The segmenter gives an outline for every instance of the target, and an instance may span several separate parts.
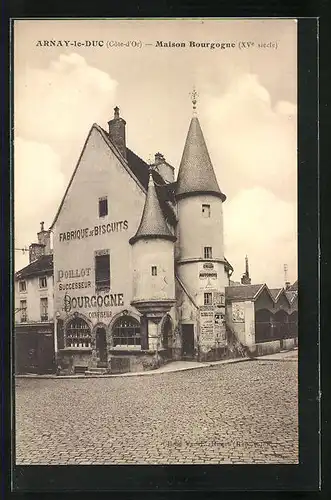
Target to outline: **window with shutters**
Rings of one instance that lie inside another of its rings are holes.
[[[21,318],[21,322],[26,322],[27,320],[27,301],[25,300],[21,300],[20,303],[20,309],[21,313],[20,318]]]
[[[212,247],[208,246],[206,247],[204,247],[204,258],[207,259],[211,259],[212,257]]]
[[[211,292],[208,292],[204,293],[204,305],[212,305],[212,294]]]
[[[48,298],[41,298],[40,301],[40,307],[41,317],[41,321],[48,321]]]

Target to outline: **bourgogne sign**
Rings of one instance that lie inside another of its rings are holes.
[[[96,236],[103,234],[115,232],[126,231],[128,228],[128,220],[112,222],[105,224],[99,225],[92,228],[82,228],[64,232],[59,233],[59,242],[85,239],[89,237]]]
[[[124,306],[124,296],[122,292],[117,294],[112,294],[98,295],[88,296],[70,297],[67,293],[64,297],[63,304],[63,310],[68,313],[73,310],[81,309],[100,308],[104,307],[108,308],[111,307]]]

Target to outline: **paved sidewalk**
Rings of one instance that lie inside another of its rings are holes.
[[[148,376],[166,373],[179,372],[209,367],[214,366],[231,364],[241,362],[264,360],[279,361],[297,361],[297,349],[289,351],[285,351],[275,354],[249,358],[247,357],[230,359],[204,363],[195,361],[174,361],[162,366],[158,369],[139,372],[131,372],[116,374],[105,374],[101,375],[97,374],[91,374],[87,375],[83,374],[60,376],[51,374],[43,375],[30,374],[18,375],[14,376],[17,378],[27,378],[50,379],[71,379],[104,378],[128,377],[137,376]]]

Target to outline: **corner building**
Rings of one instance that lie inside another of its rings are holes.
[[[218,359],[223,355],[227,345],[225,322],[225,288],[228,284],[232,267],[224,258],[223,241],[223,220],[222,205],[226,198],[219,188],[197,115],[192,117],[176,182],[173,168],[160,153],[156,153],[154,165],[148,165],[126,146],[126,123],[116,107],[107,132],[95,123],[91,128],[77,164],[51,228],[53,233],[55,337],[55,346],[58,370],[65,373],[84,371],[133,371],[152,368],[169,359]]]

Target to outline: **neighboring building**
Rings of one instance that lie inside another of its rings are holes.
[[[38,243],[31,244],[29,248],[29,264],[15,274],[14,284],[15,288],[15,369],[17,373],[32,372],[45,373],[54,371],[54,333],[53,310],[53,292],[54,288],[53,277],[53,257],[50,247],[50,232],[44,230],[44,226],[41,222],[41,230],[38,234]]]
[[[254,352],[258,343],[275,341],[275,334],[264,324],[286,304],[287,314],[292,310],[286,293],[278,293],[275,298],[265,285],[251,285],[247,256],[245,273],[240,286],[230,286],[233,268],[224,255],[223,228],[223,204],[226,198],[219,187],[198,119],[195,113],[191,120],[179,169],[178,178],[174,179],[174,169],[160,152],[156,153],[154,165],[148,165],[126,146],[126,124],[116,107],[107,132],[95,123],[91,128],[79,159],[49,232],[38,232],[38,244],[31,245],[30,264],[16,275],[17,285],[24,279],[31,295],[27,297],[17,288],[17,301],[23,300],[22,310],[27,310],[29,321],[38,321],[35,311],[45,298],[38,287],[39,277],[47,276],[49,320],[54,319],[54,354],[58,373],[73,373],[91,371],[95,373],[133,371],[152,368],[170,359],[219,359],[228,354],[230,338],[233,332],[240,345]],[[50,231],[53,235],[53,263],[49,242]],[[262,309],[270,312],[268,319],[263,318]],[[16,328],[16,338],[22,337]]]
[[[227,322],[229,326],[235,333],[243,345],[248,347],[250,351],[258,355],[265,354],[271,352],[277,352],[284,348],[291,348],[296,344],[297,330],[297,302],[291,302],[288,298],[284,288],[276,289],[269,289],[266,284],[247,285],[231,286],[226,289],[227,315]]]

